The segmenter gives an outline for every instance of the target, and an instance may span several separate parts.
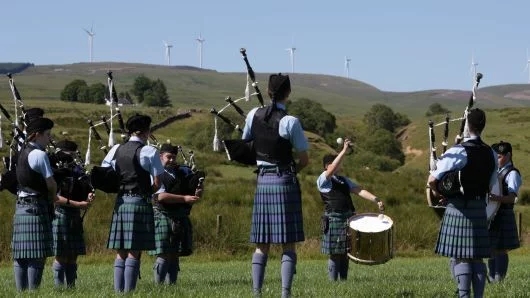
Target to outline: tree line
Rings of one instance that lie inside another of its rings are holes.
[[[166,107],[171,105],[165,84],[161,79],[152,80],[144,75],[141,75],[135,78],[132,89],[129,91],[121,92],[117,95],[119,99],[126,99],[126,100],[147,106]],[[108,87],[101,83],[95,83],[89,86],[86,81],[79,79],[75,79],[66,85],[61,92],[60,99],[64,101],[82,102],[100,104],[104,104],[106,99],[110,99]]]

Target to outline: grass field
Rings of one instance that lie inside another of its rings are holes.
[[[299,260],[292,290],[293,297],[453,297],[456,287],[449,274],[447,258],[439,257],[427,258],[395,258],[383,265],[369,266],[350,263],[349,277],[347,281],[331,283],[327,277],[327,262],[324,258],[317,260]],[[176,286],[156,286],[153,281],[152,265],[154,260],[145,256],[141,268],[141,276],[135,292],[127,296],[144,297],[251,297],[251,288],[250,261],[204,262],[191,257],[182,259],[181,270]],[[47,265],[41,288],[24,296],[31,297],[101,297],[124,296],[115,294],[113,288],[113,275],[112,260],[105,263],[93,264],[81,264],[78,273],[77,288],[67,290],[54,290],[51,265]],[[500,284],[486,284],[485,297],[530,297],[530,285],[528,281],[528,269],[530,265],[530,256],[515,256],[510,258],[510,266],[507,280]],[[281,296],[280,261],[271,257],[267,268],[262,297],[277,297]],[[18,294],[15,289],[11,266],[1,266],[0,271],[0,297],[14,297]]]

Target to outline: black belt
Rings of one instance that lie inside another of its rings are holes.
[[[22,205],[35,205],[39,203],[39,202],[43,203],[47,203],[46,202],[45,200],[35,196],[28,196],[30,197],[26,197],[20,198],[22,197],[17,197],[16,202],[17,204]]]
[[[261,174],[270,173],[281,173],[288,172],[295,173],[295,167],[290,165],[274,165],[270,166],[258,166],[258,168],[255,172]]]

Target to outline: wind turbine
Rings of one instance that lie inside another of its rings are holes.
[[[349,71],[351,59],[347,57],[345,57],[345,69],[346,77],[349,78]]]
[[[165,41],[163,41],[165,48],[165,56],[167,63],[168,66],[171,65],[170,60],[170,54],[171,48],[174,46]]]
[[[92,25],[89,32],[87,29],[82,29],[88,34],[89,46],[89,62],[93,62],[93,39],[95,34],[93,30],[93,25]]]
[[[475,80],[477,72],[477,66],[479,65],[474,59],[474,53],[472,52],[471,62],[470,71],[473,75],[472,79]]]
[[[529,75],[528,83],[530,84],[530,60],[529,51],[527,47],[526,52],[526,59],[527,57],[525,69],[522,71],[524,72],[528,71]]]
[[[203,43],[206,41],[204,40],[206,39],[202,38],[202,34],[200,33],[198,38],[195,40],[198,42],[199,60],[199,68],[203,69],[202,68],[203,66],[202,62],[203,54]]]
[[[294,47],[290,47],[292,48],[288,48],[285,50],[289,51],[290,55],[291,69],[291,73],[294,73],[294,70],[295,58],[294,56],[296,48]]]

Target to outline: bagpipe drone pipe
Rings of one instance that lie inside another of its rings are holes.
[[[436,164],[438,160],[435,132],[435,127],[443,126],[444,130],[443,129],[442,154],[444,154],[448,146],[448,140],[450,125],[451,122],[460,121],[460,125],[458,133],[455,139],[455,144],[461,143],[467,133],[467,115],[474,105],[477,99],[477,90],[480,82],[483,76],[481,73],[477,73],[475,77],[473,86],[468,103],[461,118],[450,119],[449,115],[446,114],[445,121],[436,124],[430,119],[428,123],[429,145],[429,173],[430,173],[436,170]],[[438,183],[438,192],[442,194],[454,194],[460,192],[461,185],[460,182],[460,171],[452,171],[445,174]],[[444,214],[447,202],[434,196],[431,188],[427,184],[426,191],[426,195],[428,206],[432,208],[439,217],[441,218]]]
[[[248,60],[246,53],[246,49],[241,48],[240,51],[246,66],[247,74],[247,82],[245,90],[245,96],[234,100],[230,97],[225,98],[226,105],[219,109],[212,108],[210,112],[214,115],[214,131],[213,150],[216,151],[221,151],[224,146],[228,159],[237,162],[248,165],[256,165],[256,154],[254,149],[252,140],[230,139],[226,139],[220,140],[218,133],[218,126],[217,119],[220,119],[230,127],[242,134],[244,132],[238,123],[240,121],[233,121],[223,114],[222,113],[231,107],[236,111],[238,115],[242,117],[244,122],[246,115],[243,110],[237,103],[244,99],[248,102],[252,96],[256,96],[262,108],[264,105],[263,97],[256,80],[255,74]],[[253,94],[250,91],[250,85],[254,90]]]
[[[98,148],[106,155],[116,144],[114,137],[115,132],[119,133],[121,137],[121,143],[127,142],[130,136],[130,132],[126,129],[121,111],[119,108],[117,94],[114,83],[114,79],[111,71],[107,71],[107,79],[110,101],[109,99],[110,113],[109,117],[103,115],[97,123],[90,119],[86,119],[89,127],[88,136],[88,142],[85,160],[86,165],[91,164],[91,149],[92,139],[95,138],[98,143]],[[112,167],[93,166],[90,172],[90,177],[93,187],[107,193],[115,193],[119,192],[120,176]],[[155,136],[154,132],[159,129],[163,128],[178,120],[187,118],[191,116],[190,112],[185,112],[170,117],[158,123],[151,126],[148,145],[153,146],[159,149],[162,145]],[[183,160],[181,167],[188,167],[193,174],[196,170],[195,153],[190,149],[187,154],[182,147],[178,145],[179,155]],[[108,136],[108,142],[104,141],[102,136],[96,128],[103,125]],[[114,120],[117,119],[119,126],[117,130],[114,126]],[[112,160],[116,159],[113,156]]]

